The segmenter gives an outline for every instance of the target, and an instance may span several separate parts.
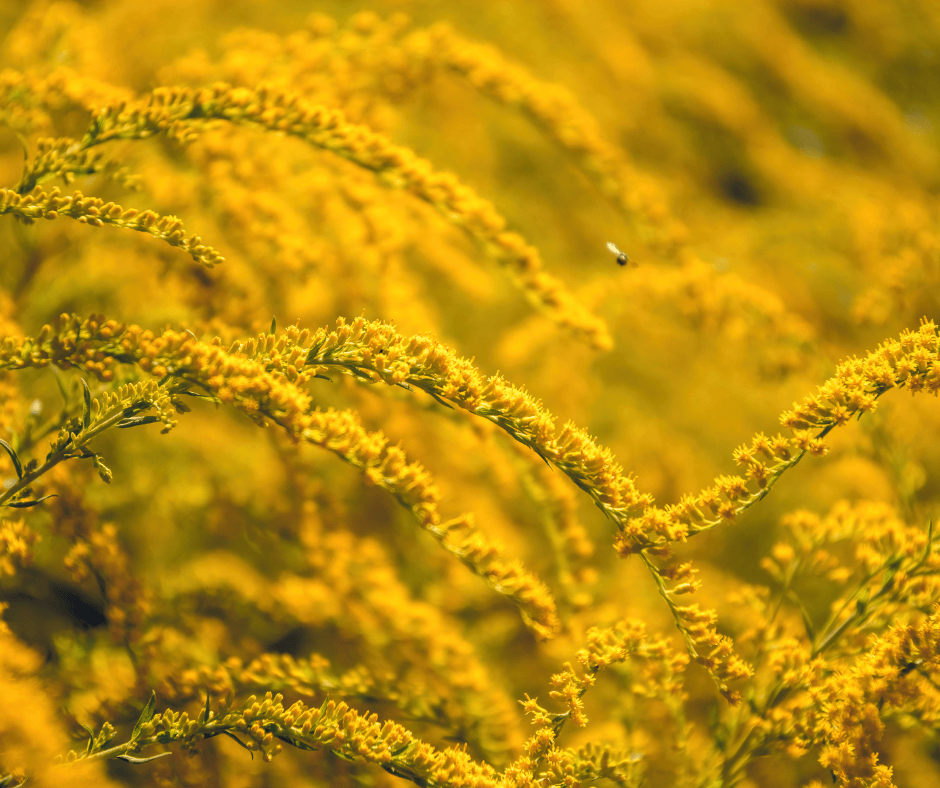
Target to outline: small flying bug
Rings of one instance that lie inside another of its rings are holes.
[[[611,253],[615,255],[618,263],[622,266],[625,266],[631,261],[627,254],[619,250],[619,249],[613,242],[607,242],[607,247]]]

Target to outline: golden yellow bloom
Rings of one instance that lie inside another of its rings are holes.
[[[267,420],[281,426],[291,438],[326,448],[360,471],[371,482],[390,492],[449,553],[518,605],[527,624],[542,638],[550,637],[558,624],[554,602],[545,586],[518,561],[507,560],[500,549],[475,528],[471,517],[465,516],[443,523],[438,510],[439,493],[422,465],[408,461],[401,447],[391,446],[381,434],[364,431],[354,413],[314,409],[309,396],[296,385],[314,378],[317,369],[305,368],[295,343],[303,334],[296,329],[279,339],[269,334],[236,346],[227,352],[217,344],[202,344],[188,335],[169,330],[158,336],[137,326],[125,326],[96,317],[84,321],[63,314],[57,329],[46,326],[37,340],[25,340],[18,350],[10,337],[0,349],[0,364],[14,367],[79,364],[103,379],[109,379],[114,360],[133,361],[156,377],[172,376],[199,386],[263,425]],[[282,362],[262,364],[255,355],[289,348],[287,374],[275,370],[284,366]]]
[[[18,194],[13,191],[0,189],[0,214],[8,213],[29,220],[41,218],[50,220],[66,216],[95,227],[109,225],[143,232],[189,253],[194,260],[210,268],[225,260],[217,251],[204,244],[198,236],[186,235],[181,220],[171,216],[161,216],[150,210],[139,212],[134,209],[126,209],[112,202],[105,202],[99,198],[85,197],[80,191],[68,196],[62,196],[57,188],[48,193],[35,187],[27,194]]]
[[[407,190],[431,204],[483,245],[484,249],[506,268],[532,303],[600,349],[610,347],[610,339],[604,324],[581,307],[555,278],[543,271],[540,253],[519,234],[506,230],[506,223],[493,206],[451,174],[435,172],[430,163],[363,126],[347,123],[342,113],[320,106],[310,106],[298,95],[266,87],[256,91],[219,84],[210,89],[195,91],[183,88],[159,88],[142,101],[113,103],[97,112],[85,137],[76,145],[69,141],[60,145],[42,166],[38,160],[29,169],[29,183],[38,183],[55,173],[85,166],[89,148],[115,139],[142,139],[161,132],[181,141],[192,141],[215,119],[240,124],[249,124],[298,137],[314,146],[331,152],[380,175],[384,183]]]

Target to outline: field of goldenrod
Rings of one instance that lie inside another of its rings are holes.
[[[940,5],[933,0],[531,0],[320,2],[4,0],[0,19],[0,786],[404,786],[472,788],[891,786],[940,785],[940,339]]]

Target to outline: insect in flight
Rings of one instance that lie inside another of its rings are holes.
[[[612,242],[607,242],[607,247],[609,251],[615,255],[618,263],[622,266],[625,266],[631,261],[627,254],[623,252]]]

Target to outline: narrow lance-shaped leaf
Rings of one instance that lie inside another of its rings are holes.
[[[220,731],[220,733],[234,740],[243,748],[247,750],[250,754],[253,761],[253,751],[243,742],[237,736],[232,733],[228,731]]]
[[[140,758],[126,754],[116,756],[116,759],[135,764],[142,764],[173,754],[169,751],[161,753],[155,755],[143,758]]]
[[[216,396],[209,394],[203,394],[188,390],[179,392],[178,394],[210,401],[217,405],[221,404],[222,401]]]
[[[28,501],[18,501],[8,502],[3,505],[14,508],[30,508],[39,504],[53,497],[58,497],[57,494],[50,494],[39,499]]]
[[[83,397],[84,401],[82,419],[83,429],[87,430],[91,422],[91,396],[89,388],[85,380],[81,379],[83,390]]]
[[[0,445],[7,453],[10,457],[18,478],[22,480],[23,474],[23,470],[18,457],[12,446],[0,438]]]
[[[117,428],[123,429],[159,422],[160,418],[153,415],[148,415],[146,416],[141,416],[124,419],[116,424]]]
[[[95,741],[95,735],[92,729],[86,725],[80,723],[82,728],[85,730],[89,737],[88,744],[86,750],[86,755],[90,755],[92,753]]]
[[[276,316],[273,316],[272,319],[269,334],[274,335],[276,332]]]
[[[151,691],[151,696],[141,713],[133,730],[131,741],[134,742],[139,738],[142,726],[148,722],[153,718],[155,710],[155,692]]]

